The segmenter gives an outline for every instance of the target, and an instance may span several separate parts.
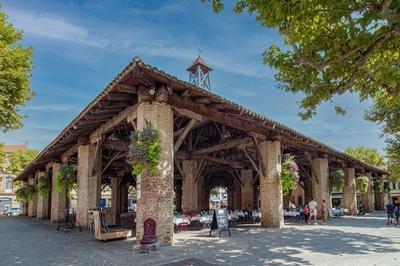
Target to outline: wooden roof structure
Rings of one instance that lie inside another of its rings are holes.
[[[214,129],[207,129],[221,132],[227,128],[239,138],[226,143],[213,143],[210,147],[199,142],[198,150],[190,154],[190,156],[204,156],[209,153],[236,147],[243,147],[252,142],[252,138],[240,132],[251,132],[253,137],[269,139],[279,138],[283,146],[291,151],[300,151],[305,154],[328,157],[337,163],[349,164],[380,175],[385,175],[386,171],[368,164],[305,135],[276,121],[256,113],[209,91],[197,87],[187,82],[181,80],[145,63],[136,56],[110,84],[63,130],[18,176],[16,180],[25,180],[39,168],[44,168],[46,164],[60,158],[64,158],[75,154],[81,139],[84,138],[94,143],[126,120],[132,120],[138,103],[138,93],[143,88],[166,91],[168,95],[167,101],[179,116],[190,119],[182,123],[186,126],[176,130],[177,136],[188,128],[195,129],[207,123],[214,124]],[[175,153],[176,157],[184,158],[188,154],[178,149],[184,140],[178,136],[174,141],[180,145],[176,145]],[[241,167],[243,162],[236,160],[235,154],[230,154],[229,164]],[[207,160],[222,164],[227,163],[227,159],[208,156]],[[189,124],[191,118],[195,118],[198,123]],[[212,133],[208,139],[212,139]],[[118,157],[124,157],[119,153]]]

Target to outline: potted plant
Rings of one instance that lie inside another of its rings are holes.
[[[75,188],[75,184],[74,175],[76,169],[75,165],[70,164],[66,164],[61,166],[59,170],[56,174],[55,176],[56,178],[55,187],[57,191],[58,192],[62,192],[65,188],[68,196],[71,190]]]
[[[378,194],[383,192],[383,190],[382,186],[380,182],[374,182],[373,189],[375,194]]]
[[[360,176],[356,178],[356,184],[357,190],[358,190],[363,194],[368,192],[369,182],[369,178],[365,176]]]
[[[29,202],[33,201],[34,195],[34,194],[36,190],[35,186],[31,184],[29,184],[28,186],[27,184],[26,191],[27,199]]]
[[[287,156],[282,164],[281,178],[282,184],[282,189],[283,195],[288,195],[294,190],[295,190],[299,181],[299,168],[297,164],[296,164],[294,160],[294,156],[290,155],[288,156]]]
[[[24,202],[28,201],[27,200],[27,189],[26,187],[22,187],[18,189],[15,192],[17,201]]]
[[[336,191],[341,192],[343,189],[345,185],[344,172],[342,169],[336,169],[332,171],[331,171],[329,175],[329,185],[330,191]]]
[[[42,198],[47,198],[51,189],[51,185],[48,178],[44,176],[40,176],[38,180],[38,190]]]
[[[132,132],[131,137],[131,143],[129,149],[128,160],[132,166],[132,171],[133,175],[137,176],[141,174],[146,171],[152,174],[156,174],[159,173],[158,165],[160,161],[162,152],[160,136],[159,132],[153,128],[150,122],[145,121],[145,127],[141,130]]]

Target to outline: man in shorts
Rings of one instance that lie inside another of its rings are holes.
[[[396,209],[396,205],[392,203],[388,202],[390,203],[386,205],[387,215],[387,225],[392,224],[390,223],[395,223],[394,221],[394,217]]]
[[[310,225],[311,220],[314,220],[314,225],[317,225],[317,220],[316,222],[317,216],[317,208],[318,204],[317,203],[313,198],[308,204],[310,214],[310,218],[309,223]]]

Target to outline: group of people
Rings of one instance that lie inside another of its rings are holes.
[[[393,202],[386,205],[387,215],[387,225],[392,224],[396,225],[395,226],[399,225],[400,208],[400,204],[397,199],[394,199]]]
[[[324,201],[323,199],[319,205],[315,200],[316,199],[312,199],[309,203],[304,205],[303,210],[303,211],[305,222],[310,225],[312,220],[314,225],[317,225],[318,208],[318,206],[321,212],[321,216],[323,221],[323,225],[327,223],[327,217],[328,211],[326,203],[325,199]]]

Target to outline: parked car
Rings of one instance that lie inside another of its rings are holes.
[[[7,211],[6,215],[9,216],[16,216],[21,215],[22,211],[21,208],[9,208]]]

